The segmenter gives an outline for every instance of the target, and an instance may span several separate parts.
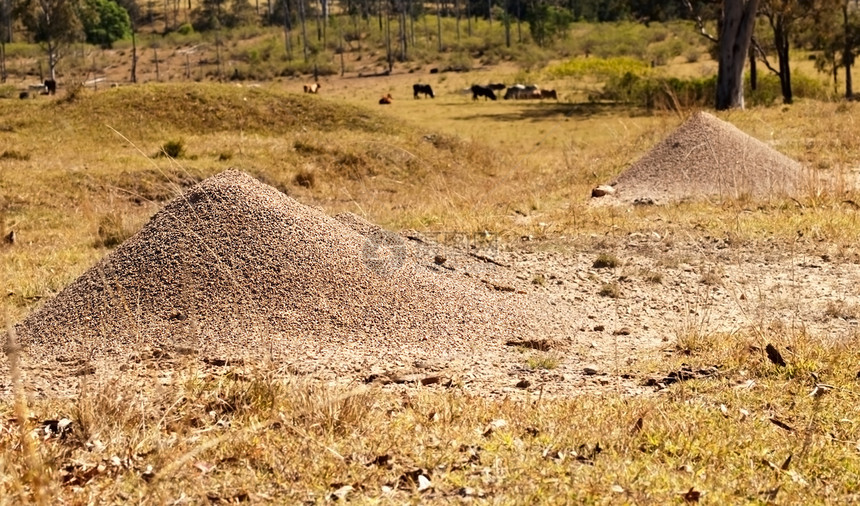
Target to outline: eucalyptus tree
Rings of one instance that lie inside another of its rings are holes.
[[[84,38],[83,27],[78,15],[79,7],[77,0],[21,0],[16,7],[17,17],[30,33],[35,41],[39,43],[47,54],[50,76],[51,80],[56,80],[56,65],[63,56],[69,45]]]

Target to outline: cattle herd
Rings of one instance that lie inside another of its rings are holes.
[[[514,84],[509,87],[502,83],[491,83],[487,85],[474,84],[464,92],[471,92],[473,100],[481,98],[496,101],[503,90],[506,90],[502,98],[506,100],[512,100],[535,99],[539,100],[548,99],[558,100],[558,95],[555,89],[542,89],[537,85]],[[430,84],[417,83],[412,86],[414,99],[418,99],[422,96],[432,98],[436,97]],[[321,87],[319,83],[303,85],[305,93],[316,94]],[[392,103],[393,96],[389,93],[380,97],[378,104],[387,105]]]

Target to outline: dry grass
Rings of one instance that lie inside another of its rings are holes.
[[[203,371],[191,364],[171,373],[155,369],[147,388],[118,379],[108,384],[86,386],[75,399],[37,399],[28,405],[30,416],[15,415],[15,402],[0,401],[0,504],[36,503],[41,493],[47,503],[255,501],[265,503],[321,502],[334,493],[370,502],[448,502],[471,496],[490,502],[675,504],[699,492],[704,503],[848,503],[858,500],[860,417],[857,407],[858,337],[830,343],[786,327],[762,326],[727,335],[710,333],[706,316],[692,317],[677,336],[679,348],[651,367],[655,373],[719,365],[717,377],[677,382],[653,397],[625,398],[608,393],[568,399],[491,400],[471,396],[454,387],[399,393],[366,388],[336,389],[252,367]],[[701,203],[629,210],[588,206],[590,187],[613,176],[680,122],[678,118],[596,106],[473,103],[457,95],[439,96],[433,106],[403,101],[384,113],[411,118],[420,128],[365,110],[342,107],[323,97],[298,97],[273,87],[256,90],[214,85],[193,88],[144,86],[82,96],[72,103],[0,101],[0,126],[12,156],[0,158],[0,226],[17,231],[16,244],[0,249],[0,272],[8,321],[17,321],[42,298],[51,296],[104,254],[98,226],[107,216],[120,217],[120,233],[132,233],[170,196],[197,180],[229,167],[244,169],[305,202],[323,205],[330,214],[350,210],[391,228],[412,227],[424,230],[489,231],[505,240],[531,236],[577,246],[640,232],[689,238],[720,237],[740,244],[811,248],[826,242],[845,254],[839,261],[853,261],[860,228],[848,181],[860,151],[860,141],[851,132],[859,104],[801,103],[787,110],[761,109],[730,113],[723,118],[830,176],[830,182],[796,201]],[[183,138],[188,155],[179,162],[151,157],[166,140]],[[857,308],[835,304],[824,312],[830,317],[854,317]],[[766,358],[767,343],[779,349],[787,365],[778,366]],[[551,371],[552,357],[535,356],[534,367]],[[22,428],[35,449],[28,457],[19,434]],[[70,419],[67,430],[46,421]],[[698,314],[707,315],[707,298],[702,297]],[[276,113],[295,109],[297,117]]]
[[[199,371],[191,365],[144,390],[118,380],[102,387],[85,389],[77,399],[37,401],[30,407],[35,424],[30,433],[44,481],[38,489],[49,501],[166,503],[185,497],[193,502],[249,500],[268,503],[323,501],[335,492],[364,500],[446,502],[465,496],[504,502],[554,502],[562,496],[579,502],[614,501],[659,504],[679,502],[693,488],[706,503],[819,501],[843,503],[857,500],[859,416],[856,406],[857,341],[829,345],[805,336],[767,336],[784,355],[787,366],[778,366],[767,360],[761,335],[709,336],[703,349],[661,365],[663,374],[683,361],[694,368],[719,363],[718,376],[676,383],[656,397],[632,399],[586,396],[573,399],[488,400],[457,391],[432,389],[401,395],[368,388],[334,389],[263,369],[225,368],[216,373]],[[33,500],[34,489],[22,486],[29,466],[18,447],[17,424],[9,407],[0,407],[0,446],[4,454],[0,504],[16,504]],[[420,489],[418,475],[428,478],[431,487]],[[72,422],[62,430],[56,421],[65,418]],[[153,380],[164,377],[154,370]]]

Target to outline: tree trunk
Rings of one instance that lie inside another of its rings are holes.
[[[132,22],[132,41],[133,45],[132,50],[131,76],[131,83],[137,83],[136,69],[137,65],[137,61],[136,34],[136,25]]]
[[[459,0],[455,0],[456,27],[456,39],[459,45],[460,39],[460,5]]]
[[[778,59],[780,85],[784,104],[791,104],[793,101],[793,97],[791,85],[791,76],[789,56],[790,47],[788,30],[785,25],[783,16],[779,15],[774,26],[774,38]]]
[[[437,29],[438,47],[438,51],[441,53],[443,49],[442,36],[442,24],[441,20],[442,8],[441,0],[437,0]]]
[[[4,39],[0,38],[0,82],[5,83],[7,79],[6,64],[5,47],[6,43]]]
[[[758,0],[724,0],[722,26],[719,41],[719,56],[716,101],[715,106],[717,110],[723,110],[744,107],[743,86],[743,71],[754,27]]]
[[[4,35],[5,43],[10,44],[12,41],[12,31],[13,29],[11,0],[3,0],[3,5],[4,13],[5,31]]]
[[[847,99],[853,98],[853,84],[851,70],[854,58],[853,51],[850,40],[850,32],[848,6],[846,1],[842,6],[844,33],[844,43],[845,45],[842,52],[842,62],[845,69],[846,87],[845,95]]]
[[[291,14],[289,6],[289,0],[284,0],[284,22],[285,44],[285,48],[287,59],[290,63],[292,61],[293,57],[291,35]]]
[[[506,12],[504,15],[505,42],[507,48],[511,48],[511,39],[510,14]]]
[[[470,38],[472,35],[472,27],[471,12],[470,5],[471,1],[470,0],[466,0],[465,6],[466,10],[467,28],[467,33]]]
[[[518,43],[522,45],[523,41],[521,27],[521,20],[522,16],[521,9],[521,4],[520,0],[517,0],[516,4],[517,16],[517,29]]]
[[[390,13],[388,9],[386,9],[385,20],[386,23],[385,38],[387,54],[388,69],[389,73],[393,70],[393,57],[391,47],[391,29],[390,25],[391,19]]]
[[[56,66],[56,50],[57,48],[54,41],[48,41],[49,70],[51,80],[56,81],[56,74],[55,70]],[[41,80],[44,82],[44,79]]]
[[[298,0],[299,8],[300,20],[302,27],[302,44],[304,61],[307,62],[308,60],[308,42],[306,26],[305,9],[305,5],[304,7],[305,0]]]
[[[401,2],[400,7],[401,7],[400,18],[400,26],[401,30],[400,34],[401,38],[401,61],[405,62],[408,57],[408,30],[406,6],[406,2]]]
[[[755,48],[751,46],[749,50],[750,80],[750,90],[753,91],[757,90],[757,61],[756,57]]]

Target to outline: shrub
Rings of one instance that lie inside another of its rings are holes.
[[[615,256],[611,254],[605,253],[601,253],[598,257],[593,263],[593,267],[598,269],[603,268],[615,268],[621,265],[621,261]]]
[[[707,107],[712,105],[716,91],[716,76],[688,79],[658,77],[649,75],[642,76],[627,72],[622,76],[610,79],[606,82],[603,91],[591,98],[631,104],[651,109],[671,109],[699,107]]]
[[[158,156],[166,156],[172,158],[179,158],[184,155],[185,151],[184,142],[181,138],[176,140],[170,140],[163,144],[160,148]]]
[[[294,179],[294,183],[299,186],[307,188],[311,188],[315,186],[315,175],[312,171],[306,170],[301,170],[295,175]]]
[[[556,65],[550,66],[546,71],[550,76],[558,78],[565,77],[573,77],[580,78],[588,76],[603,80],[621,77],[629,74],[635,76],[645,73],[648,69],[648,65],[638,60],[628,57],[598,58],[586,58],[578,57]]]
[[[97,231],[97,238],[95,242],[95,247],[104,247],[109,248],[117,246],[126,240],[131,234],[122,217],[117,214],[107,214],[100,219]]]

